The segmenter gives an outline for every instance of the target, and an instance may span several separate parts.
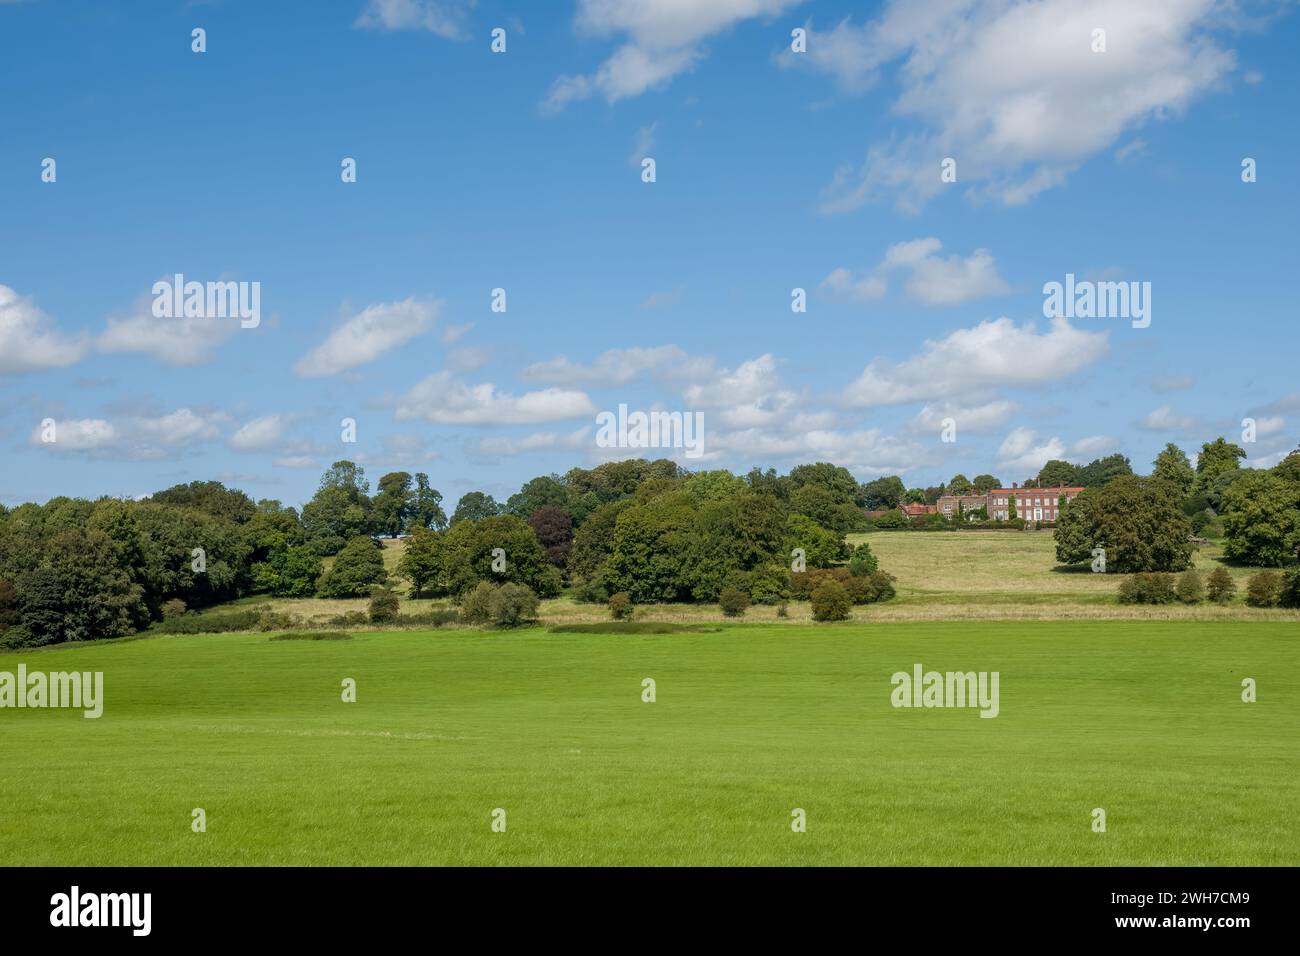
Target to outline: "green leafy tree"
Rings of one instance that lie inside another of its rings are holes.
[[[375,533],[395,538],[406,529],[414,508],[414,498],[413,479],[409,473],[401,471],[388,473],[380,478],[378,485],[378,491],[372,502],[373,526]]]
[[[1240,460],[1247,457],[1246,451],[1239,446],[1228,442],[1221,436],[1210,442],[1204,443],[1197,460],[1196,471],[1198,477],[1203,483],[1214,476],[1225,471],[1236,471],[1240,466]]]
[[[341,460],[334,463],[323,475],[317,491],[310,502],[303,507],[302,516],[305,538],[322,555],[336,554],[350,539],[371,534],[372,526],[371,514],[372,506],[363,468],[347,460]]]
[[[431,487],[428,475],[424,473],[416,473],[415,478],[416,487],[414,493],[408,530],[423,529],[444,530],[447,525],[447,517],[441,505],[443,497],[439,491]]]
[[[252,500],[242,491],[226,488],[220,481],[194,481],[187,484],[179,484],[154,494],[151,499],[158,503],[191,508],[238,523],[246,522],[256,514],[257,509]]]
[[[454,521],[442,538],[441,572],[437,587],[438,592],[461,595],[483,581],[496,584],[508,581],[525,585],[541,596],[551,597],[560,593],[561,574],[550,562],[537,538],[528,524],[512,515],[498,515],[474,521]],[[495,553],[497,549],[505,553],[503,570],[494,570],[493,563],[501,556]]]
[[[1103,486],[1088,488],[1069,504],[1058,520],[1055,536],[1058,560],[1069,564],[1091,559],[1092,548],[1105,548],[1107,571],[1116,573],[1181,571],[1188,567],[1191,559],[1190,526],[1182,509],[1177,491],[1164,481],[1130,475],[1116,478]]]
[[[962,474],[957,474],[945,485],[949,495],[969,495],[973,493],[973,487],[970,481]]]
[[[1231,575],[1224,567],[1217,567],[1209,576],[1207,582],[1207,594],[1210,601],[1219,604],[1228,604],[1233,598],[1237,589],[1236,584]]]
[[[808,567],[826,568],[842,560],[846,546],[843,536],[838,533],[825,528],[811,518],[801,514],[791,514],[786,520],[788,552],[796,548],[803,548]]]
[[[420,597],[424,589],[432,585],[436,586],[442,574],[443,561],[442,556],[443,533],[418,527],[412,531],[397,565],[398,574],[410,582],[413,597]]]
[[[478,491],[472,491],[462,496],[458,502],[451,520],[452,525],[465,521],[476,521],[500,515],[502,510],[500,504],[489,495]]]
[[[1074,465],[1063,460],[1053,459],[1045,463],[1035,479],[1036,486],[1042,488],[1077,485],[1079,479],[1079,469]]]
[[[994,489],[1001,487],[1001,484],[998,478],[989,474],[982,474],[976,476],[972,481],[973,493],[977,495],[986,495]]]
[[[1118,478],[1134,475],[1128,457],[1118,453],[1098,459],[1077,470],[1073,484],[1085,487],[1098,487],[1103,486]]]
[[[1184,497],[1190,494],[1196,479],[1196,474],[1187,455],[1175,443],[1167,443],[1165,447],[1156,457],[1153,464],[1153,477],[1170,482]]]
[[[861,543],[853,551],[849,561],[849,571],[856,576],[868,576],[878,570],[878,560],[867,543]]]
[[[1227,556],[1249,565],[1279,567],[1300,555],[1300,487],[1269,472],[1247,469],[1229,488],[1222,500],[1225,540],[1224,549]]]
[[[873,480],[863,485],[860,491],[859,502],[866,510],[872,511],[893,509],[898,507],[903,500],[906,490],[902,480],[896,476],[887,476]]]
[[[320,577],[318,587],[319,596],[326,598],[351,598],[368,596],[373,586],[387,584],[388,576],[384,566],[382,551],[375,541],[369,537],[359,536],[350,540],[334,559],[333,563]]]
[[[568,513],[573,492],[558,477],[553,475],[536,477],[525,483],[519,491],[507,500],[504,511],[526,521],[541,508],[551,507],[560,509]]]

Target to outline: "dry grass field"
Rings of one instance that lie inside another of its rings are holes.
[[[1199,546],[1194,567],[1205,575],[1219,566],[1227,568],[1239,585],[1238,598],[1228,605],[1123,606],[1115,600],[1121,575],[1092,573],[1087,566],[1064,568],[1056,563],[1052,532],[881,532],[849,535],[850,544],[869,543],[884,569],[896,577],[897,598],[884,604],[854,608],[853,619],[865,621],[1114,619],[1119,620],[1300,620],[1300,611],[1249,608],[1240,600],[1247,578],[1258,570],[1224,563],[1222,546],[1214,542]],[[235,605],[270,604],[309,623],[324,624],[333,616],[366,608],[365,600],[273,599],[252,596]],[[608,611],[601,605],[582,604],[564,596],[541,604],[544,624],[593,623],[608,620]],[[637,619],[678,622],[717,622],[725,619],[716,605],[649,605],[638,609]],[[792,601],[783,620],[773,606],[753,606],[745,613],[746,621],[799,624],[813,624],[808,603]],[[403,539],[384,540],[384,564],[393,575],[405,543]],[[402,612],[407,613],[450,605],[442,600],[412,601],[403,595]],[[405,583],[395,578],[395,588],[405,596]]]

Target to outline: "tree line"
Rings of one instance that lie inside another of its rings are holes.
[[[423,473],[392,472],[381,476],[373,494],[363,468],[350,460],[331,464],[301,512],[276,500],[258,500],[216,481],[196,481],[160,491],[142,500],[58,498],[0,511],[0,645],[26,646],[127,635],[169,616],[255,593],[291,597],[361,598],[391,583],[378,538],[408,536],[396,573],[409,582],[413,596],[462,598],[481,582],[516,583],[545,598],[569,589],[576,599],[602,602],[619,593],[634,602],[717,601],[724,590],[740,591],[754,601],[777,603],[801,587],[799,576],[844,563],[852,556],[843,535],[863,525],[863,505],[870,493],[845,469],[825,462],[799,466],[783,475],[755,468],[742,477],[723,470],[689,472],[670,460],[633,459],[531,479],[503,503],[478,490],[463,495],[448,519],[441,494]],[[834,583],[856,604],[885,599],[894,592],[864,546],[856,570]]]

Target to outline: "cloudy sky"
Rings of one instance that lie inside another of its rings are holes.
[[[777,467],[829,459],[866,480],[888,472],[921,487],[965,471],[1021,481],[1050,457],[1082,461],[1121,450],[1142,470],[1168,440],[1190,451],[1218,433],[1240,441],[1243,417],[1257,422],[1249,463],[1269,466],[1300,440],[1295,295],[1297,15],[1287,2],[930,0],[927,4],[757,0],[571,0],[544,4],[462,0],[323,0],[308,7],[235,0],[0,1],[0,370],[0,501],[9,504],[61,495],[139,495],[185,480],[214,478],[290,504],[307,499],[330,461],[352,457],[369,471],[424,470],[451,500],[474,488],[505,497],[529,477],[636,453],[596,446],[596,415],[619,407],[704,413],[704,456],[689,467]],[[153,284],[179,272],[188,280],[260,282],[260,320],[154,317]],[[1076,280],[1151,283],[1149,327],[1121,318],[1046,318],[1043,285]],[[192,51],[192,29],[206,30],[206,53]],[[791,311],[793,289],[806,290],[806,312]],[[343,159],[356,160],[356,182],[342,182]],[[805,30],[806,51],[791,50],[794,29]]]

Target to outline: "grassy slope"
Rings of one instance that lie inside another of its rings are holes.
[[[360,634],[351,642],[269,642],[264,635],[155,638],[0,656],[0,668],[104,670],[108,707],[98,722],[63,711],[0,711],[0,864],[453,863],[1299,864],[1300,657],[1294,623],[1069,622],[853,624],[819,627],[736,625],[718,633],[650,637],[462,632]],[[930,669],[1000,670],[1002,715],[987,721],[971,710],[897,711],[888,705],[889,675],[918,661]],[[498,806],[510,813],[507,834],[491,834],[488,815]],[[338,687],[345,676],[358,680],[359,703],[342,704]],[[1240,703],[1241,677],[1259,680],[1259,704]],[[1107,808],[1109,833],[1091,833],[1089,811]],[[808,833],[790,833],[792,807],[808,810]],[[190,832],[191,808],[207,809],[208,833]],[[639,701],[644,676],[658,681],[658,703]]]
[[[866,540],[879,557],[881,567],[897,578],[898,599],[883,605],[855,609],[855,618],[874,621],[979,619],[1056,619],[1283,620],[1300,623],[1300,610],[1250,609],[1241,602],[1246,579],[1257,570],[1223,563],[1220,544],[1201,545],[1196,557],[1196,568],[1204,574],[1223,565],[1238,582],[1239,594],[1233,605],[1138,607],[1118,605],[1115,598],[1121,575],[1092,574],[1088,565],[1065,568],[1057,566],[1052,532],[974,532],[888,532],[848,535],[852,545]],[[274,599],[259,596],[245,599],[235,604],[271,604],[308,620],[325,621],[332,616],[366,608],[366,600]],[[583,605],[564,598],[542,603],[542,619],[547,623],[603,621],[609,617],[604,606]],[[658,620],[719,621],[724,619],[716,605],[661,605],[644,608],[640,613]],[[392,574],[405,544],[403,540],[386,540],[385,565]],[[775,607],[754,607],[746,614],[747,619],[777,623]],[[794,603],[789,610],[791,623],[812,623],[808,604]],[[431,602],[403,602],[405,611],[426,609]],[[394,581],[400,591],[405,582]]]

